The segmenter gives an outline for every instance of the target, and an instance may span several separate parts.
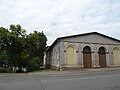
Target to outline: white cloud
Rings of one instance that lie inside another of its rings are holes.
[[[120,0],[34,0],[1,0],[0,3],[0,13],[1,11],[0,18],[0,26],[8,27],[11,24],[16,24],[16,23],[20,24],[26,29],[28,33],[35,31],[33,30],[44,31],[48,38],[48,42],[49,46],[58,36],[60,36],[75,34],[79,34],[85,32],[95,31],[103,33],[116,37],[120,39],[120,35],[119,37],[120,31],[119,32],[120,24]]]

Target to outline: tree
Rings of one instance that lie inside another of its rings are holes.
[[[36,62],[37,67],[39,65],[40,66],[42,66],[43,62],[44,53],[46,48],[46,44],[47,38],[42,31],[40,34],[40,32],[34,31],[34,33],[29,33],[31,34],[27,35],[26,40],[26,49],[28,50],[25,50],[29,52],[26,52],[30,55],[28,55],[30,59],[31,57],[30,61],[28,61],[28,68],[31,68],[29,66],[33,66],[34,68],[33,64],[34,66]],[[36,61],[37,58],[37,63]],[[37,69],[39,68],[35,68]]]
[[[18,25],[12,25],[11,23],[8,35],[8,42],[7,47],[9,59],[8,64],[9,62],[9,66],[10,64],[12,68],[13,66],[16,67],[23,68],[20,66],[23,66],[19,64],[21,64],[21,56],[20,55],[22,51],[22,42],[26,35],[25,30],[20,27],[22,26]]]
[[[0,66],[8,65],[8,66],[12,68],[13,67],[18,67],[20,71],[21,69],[22,71],[22,67],[26,68],[30,71],[34,70],[39,69],[43,62],[43,60],[44,52],[46,48],[46,44],[47,38],[44,34],[43,32],[34,31],[34,33],[26,34],[26,30],[25,30],[19,25],[18,24],[16,25],[11,24],[9,29],[8,29],[1,27],[0,28],[0,52],[1,56],[0,57]]]
[[[7,36],[8,30],[2,27],[0,27],[0,66],[4,67],[2,66],[7,64],[7,61],[8,57],[6,48],[5,48],[7,44]]]

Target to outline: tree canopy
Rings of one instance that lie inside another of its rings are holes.
[[[22,28],[19,24],[15,25],[11,24],[9,28],[8,29],[3,27],[0,27],[0,67],[9,67],[11,68],[16,67],[20,70],[22,70],[22,68],[26,68],[28,72],[29,71],[32,71],[40,68],[40,67],[43,63],[44,52],[46,49],[46,45],[47,39],[46,35],[45,35],[42,30],[42,32],[34,31],[33,33],[27,34],[26,35],[26,30]]]

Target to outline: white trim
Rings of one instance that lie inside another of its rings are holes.
[[[82,47],[81,51],[83,51],[83,50],[85,46],[89,46],[91,50],[91,52],[94,52],[94,47],[90,44],[84,44]]]
[[[112,49],[112,53],[114,48],[118,48],[120,51],[120,47],[118,46],[113,46]]]
[[[107,45],[99,45],[97,48],[97,52],[99,52],[99,48],[104,47],[105,48],[105,52],[109,52],[108,47]]]
[[[69,45],[73,45],[75,48],[77,52],[78,50],[78,46],[74,43],[67,43],[64,47],[65,51],[66,49]]]

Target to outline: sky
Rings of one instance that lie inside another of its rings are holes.
[[[39,32],[43,31],[47,37],[48,39],[47,44],[50,45],[53,43],[56,38],[66,36],[72,35],[85,33],[90,32],[98,32],[103,34],[108,35],[115,38],[120,39],[120,0],[0,0],[0,26],[8,28],[10,24],[20,24],[26,31],[27,29],[27,33],[31,33],[35,30],[39,31]]]

